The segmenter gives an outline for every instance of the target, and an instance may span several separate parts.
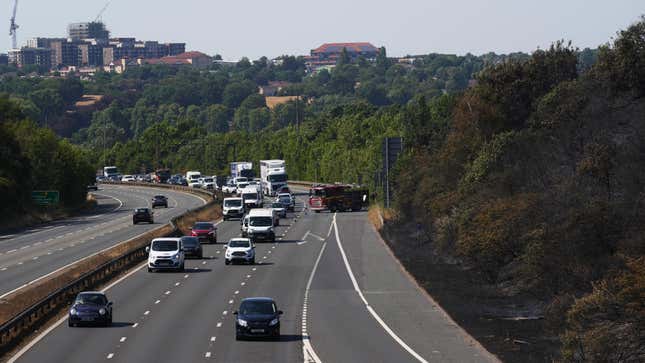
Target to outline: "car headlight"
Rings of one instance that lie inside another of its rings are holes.
[[[73,307],[70,311],[70,314],[73,315],[77,315],[78,313],[78,311],[74,308]]]
[[[105,315],[106,314],[106,310],[103,308],[102,307],[99,311],[100,316],[101,315]]]
[[[246,327],[248,325],[246,320],[241,319],[237,319],[238,324],[243,327]]]
[[[179,258],[179,254],[175,254],[171,256],[171,259],[175,260]]]
[[[274,318],[269,324],[270,326],[274,326],[274,325],[278,324],[279,320],[278,318]]]

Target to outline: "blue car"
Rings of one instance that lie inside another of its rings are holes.
[[[273,299],[265,297],[244,298],[241,302],[239,310],[234,312],[236,316],[235,323],[236,340],[240,340],[249,337],[269,337],[275,339],[280,339],[280,316],[283,312],[277,309],[276,303]]]
[[[78,294],[68,314],[68,326],[72,327],[83,324],[90,324],[108,326],[112,325],[112,302],[108,300],[105,294],[101,292],[91,291],[87,291]]]

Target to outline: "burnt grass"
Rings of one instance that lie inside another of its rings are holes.
[[[501,287],[488,285],[477,273],[451,258],[438,255],[430,242],[420,240],[416,237],[414,224],[397,223],[392,221],[387,221],[379,231],[381,235],[399,261],[416,280],[418,284],[426,290],[455,321],[490,352],[505,362],[550,362],[558,358],[559,341],[557,336],[549,336],[545,328],[545,321],[539,315],[541,308],[538,300],[527,296],[509,296]]]

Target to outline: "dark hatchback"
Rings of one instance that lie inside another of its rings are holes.
[[[133,213],[133,224],[138,224],[136,223],[143,222],[154,223],[153,216],[153,212],[148,208],[136,208]]]
[[[184,251],[186,258],[192,257],[202,259],[203,257],[203,250],[200,243],[198,237],[188,236],[181,237],[181,241]]]
[[[235,325],[236,340],[240,340],[249,337],[270,337],[276,339],[280,339],[280,316],[284,313],[277,309],[276,303],[273,299],[265,297],[244,298],[241,302],[239,310],[234,312],[236,316]]]
[[[164,206],[162,207],[168,208],[168,202],[166,197],[162,195],[157,195],[153,197],[152,202],[152,208],[159,207]]]
[[[101,292],[90,291],[79,293],[76,298],[68,314],[68,325],[70,327],[83,324],[98,324],[106,326],[110,326],[112,323],[112,302],[108,300],[105,294]]]
[[[216,243],[217,230],[213,223],[207,222],[196,222],[193,226],[191,230],[191,236],[196,237],[201,241],[206,241],[209,243]]]

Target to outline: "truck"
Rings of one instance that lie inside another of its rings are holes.
[[[115,178],[119,176],[119,174],[118,170],[116,166],[105,166],[103,169],[103,176],[106,178],[110,179]]]
[[[254,173],[253,172],[253,162],[231,162],[230,165],[231,178],[241,177],[252,178]]]
[[[286,165],[284,160],[260,160],[260,173],[262,186],[264,194],[270,196],[275,196],[278,190],[283,186],[287,185],[288,176],[286,170]]]
[[[329,210],[330,212],[345,211],[359,211],[368,206],[369,202],[369,193],[367,189],[350,185],[336,184],[314,185],[309,191],[308,208],[317,213],[324,210]]]
[[[151,174],[152,182],[157,183],[166,183],[170,178],[171,174],[170,169],[164,168],[162,169],[158,169],[154,172]]]

